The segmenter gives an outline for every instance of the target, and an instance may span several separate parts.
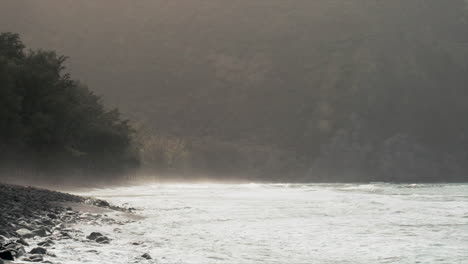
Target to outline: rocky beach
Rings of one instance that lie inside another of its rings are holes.
[[[66,244],[70,241],[86,243],[93,243],[99,245],[112,243],[112,237],[98,232],[85,233],[77,228],[76,224],[85,223],[90,226],[114,225],[119,226],[134,221],[130,209],[114,206],[103,200],[78,196],[59,192],[35,188],[4,184],[0,184],[0,264],[7,263],[64,263],[54,250],[57,243]],[[108,215],[114,213],[118,213],[126,216],[116,220]],[[147,253],[140,257],[145,260],[151,258]],[[118,227],[113,231],[118,232]]]

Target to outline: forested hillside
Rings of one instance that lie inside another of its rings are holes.
[[[136,167],[139,161],[137,150],[132,138],[133,130],[126,120],[121,119],[118,110],[107,111],[101,103],[99,97],[95,95],[83,84],[72,79],[65,71],[64,63],[66,59],[52,51],[36,50],[24,51],[25,47],[16,33],[0,33],[0,179],[27,178],[31,180],[53,180],[78,182],[91,179],[98,181],[100,177],[109,176],[115,179],[130,168]],[[91,173],[92,177],[84,177]]]
[[[204,175],[220,178],[240,178],[288,181],[459,181],[468,179],[468,22],[466,2],[462,0],[396,0],[386,1],[364,0],[268,0],[209,1],[199,0],[181,1],[147,0],[132,2],[120,0],[82,1],[62,0],[6,0],[0,3],[0,30],[20,33],[31,47],[48,47],[72,57],[67,65],[76,76],[84,81],[110,105],[117,106],[138,123],[143,166],[146,171],[192,178]]]

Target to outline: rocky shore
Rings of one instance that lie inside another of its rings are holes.
[[[12,261],[19,263],[31,262],[40,263],[60,263],[60,256],[54,255],[54,245],[60,240],[73,240],[88,243],[106,244],[112,242],[110,238],[98,232],[93,232],[89,234],[84,234],[79,230],[75,229],[74,225],[81,222],[98,225],[109,224],[124,225],[126,221],[117,221],[104,214],[99,210],[128,212],[132,210],[111,206],[108,202],[101,200],[30,187],[25,187],[13,185],[0,184],[0,264],[8,263]]]

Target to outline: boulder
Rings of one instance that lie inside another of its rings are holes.
[[[100,237],[104,237],[103,236],[101,233],[97,232],[93,232],[85,238],[87,238],[87,239],[91,240],[95,240]]]
[[[13,261],[15,256],[15,254],[12,249],[7,249],[5,250],[0,250],[0,259]]]
[[[46,249],[42,247],[38,247],[34,248],[28,253],[33,254],[40,254],[42,255],[47,253],[47,249]]]
[[[141,256],[141,257],[145,259],[152,259],[152,257],[147,253],[146,253]]]

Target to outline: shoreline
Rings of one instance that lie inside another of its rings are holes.
[[[133,214],[132,209],[128,209],[111,205],[106,201],[88,197],[84,197],[50,190],[0,183],[0,264],[13,262],[11,263],[62,263],[59,256],[54,253],[55,244],[63,240],[72,240],[86,243],[107,244],[111,243],[112,238],[98,232],[93,232],[89,234],[85,234],[74,226],[80,223],[84,223],[97,226],[105,224],[112,224],[123,225],[139,219],[138,215]],[[125,220],[117,220],[107,215],[115,212],[123,215]]]

